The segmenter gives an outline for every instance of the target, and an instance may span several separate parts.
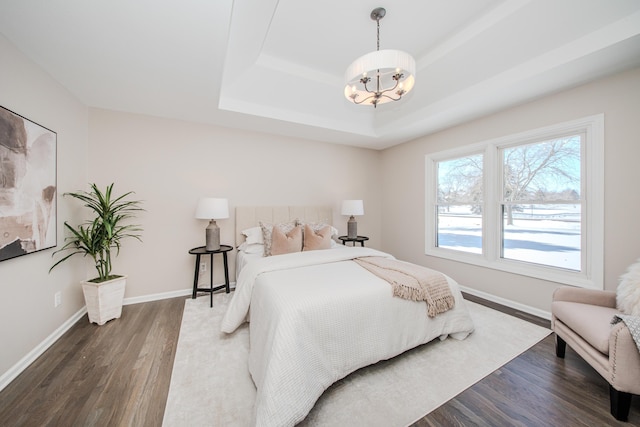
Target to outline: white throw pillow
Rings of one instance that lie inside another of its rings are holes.
[[[242,251],[248,254],[263,254],[264,252],[264,245],[262,244],[247,244],[247,242],[243,242],[238,248],[238,250]]]
[[[625,274],[621,276],[616,295],[617,304],[617,308],[625,314],[636,316],[640,316],[640,259],[636,263],[631,265]]]
[[[263,233],[261,227],[257,226],[247,229],[243,230],[242,233],[246,238],[245,242],[249,245],[254,244],[264,244],[263,237]]]

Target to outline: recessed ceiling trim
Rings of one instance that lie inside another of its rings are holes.
[[[512,0],[503,3],[490,11],[446,40],[439,44],[433,49],[417,59],[417,65],[418,69],[425,68],[434,63],[456,49],[465,44],[485,31],[506,19],[511,15],[529,4],[533,0]]]
[[[340,86],[343,82],[341,76],[331,74],[315,69],[310,68],[298,63],[275,57],[269,54],[261,53],[258,58],[255,64],[256,66],[265,68],[285,74],[294,75],[306,79],[334,86]]]

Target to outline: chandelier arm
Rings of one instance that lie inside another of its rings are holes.
[[[374,94],[379,93],[384,93],[389,91],[393,91],[397,88],[399,84],[399,80],[394,79],[395,83],[396,84],[392,87],[387,89],[380,90],[379,85],[379,75],[376,80],[378,83],[377,82],[378,89],[374,91],[369,89],[366,82],[362,84],[366,92]]]
[[[353,103],[358,104],[358,105],[363,103],[372,98],[375,98],[375,94],[372,95],[367,97],[358,102],[354,97],[353,99]]]
[[[383,90],[382,93],[384,93],[386,92],[395,90],[398,86],[399,84],[399,80],[395,80],[394,78],[395,82],[395,85],[391,88]]]
[[[390,96],[385,93],[382,93],[380,96],[381,98],[384,97],[389,99],[393,101],[397,101],[401,99],[402,97],[402,95],[399,95],[398,98],[394,98]]]

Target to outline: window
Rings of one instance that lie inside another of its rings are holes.
[[[437,230],[436,241],[437,247],[450,249],[473,253],[482,253],[482,221],[483,187],[483,154],[477,154],[448,160],[444,160],[437,163],[437,217],[436,226]]]
[[[581,150],[583,135],[578,134],[550,140],[530,143],[500,149],[502,174],[502,197],[500,201],[500,210],[502,214],[501,245],[501,258],[510,259],[579,271],[581,266],[581,206]]]
[[[603,116],[599,115],[426,156],[426,254],[578,286],[602,288],[603,264]]]

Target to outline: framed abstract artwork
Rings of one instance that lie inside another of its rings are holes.
[[[5,108],[0,106],[0,261],[57,246],[57,207],[56,203],[57,183],[57,134],[42,126]]]

